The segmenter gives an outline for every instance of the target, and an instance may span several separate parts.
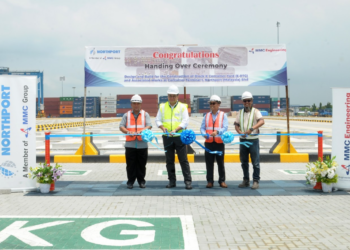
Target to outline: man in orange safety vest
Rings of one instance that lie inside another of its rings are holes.
[[[132,189],[136,178],[140,187],[141,188],[145,188],[145,183],[146,167],[148,156],[148,146],[147,142],[142,141],[141,136],[135,134],[140,134],[143,130],[152,128],[151,123],[150,117],[148,113],[141,109],[142,98],[137,94],[131,97],[131,104],[132,110],[125,113],[120,124],[119,128],[123,133],[128,134],[126,137],[125,147],[126,167],[128,181],[127,182],[127,188]]]

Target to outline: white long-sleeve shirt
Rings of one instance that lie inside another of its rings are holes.
[[[188,109],[187,111],[186,107],[182,113],[182,121],[180,125],[179,126],[184,129],[185,128],[187,128],[189,121]],[[158,127],[162,125],[163,125],[162,120],[162,115],[159,108],[155,122],[156,122],[156,126]],[[171,108],[173,110],[179,102],[178,102],[173,106],[171,106],[169,102],[169,105]]]

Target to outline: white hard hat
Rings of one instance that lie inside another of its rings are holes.
[[[221,102],[221,98],[217,95],[213,95],[210,97],[210,101],[214,101],[222,103]]]
[[[179,90],[177,86],[176,85],[172,85],[168,88],[167,93],[170,94],[179,94]]]
[[[253,99],[253,97],[251,93],[247,91],[245,91],[242,95],[241,99],[243,100],[246,99]]]
[[[138,103],[142,103],[142,100],[141,95],[140,97],[137,93],[136,95],[132,96],[131,101],[132,102]]]

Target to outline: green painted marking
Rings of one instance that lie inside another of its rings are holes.
[[[302,175],[306,174],[306,171],[304,170],[281,170],[284,172],[291,175]]]
[[[72,176],[72,175],[74,176],[79,175],[83,175],[87,173],[87,171],[79,171],[73,170],[69,170],[65,172],[64,175],[68,175]]]
[[[206,175],[207,173],[207,171],[205,170],[192,170],[191,173],[191,175]],[[180,170],[178,171],[176,171],[176,175],[183,175],[182,171]],[[167,171],[162,171],[162,175],[166,175],[166,176],[168,175]]]
[[[183,232],[183,223],[185,223],[184,228],[188,228],[191,223],[184,221],[179,217],[168,217],[142,217],[138,218],[134,217],[98,218],[21,218],[0,218],[0,249],[87,249],[185,249],[185,236],[192,243],[195,239],[194,249],[198,249],[196,237],[190,239],[187,235],[194,232],[193,224],[190,230]]]

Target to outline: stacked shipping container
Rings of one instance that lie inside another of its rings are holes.
[[[253,106],[261,111],[265,111],[269,113],[271,108],[270,101],[270,96],[254,96],[253,101]],[[241,96],[232,96],[231,99],[231,110],[234,111],[238,111],[244,108],[243,100],[241,100]]]
[[[100,109],[100,97],[86,97],[86,117],[88,118],[95,117],[99,117],[101,116]]]
[[[271,113],[273,109],[277,109],[278,107],[278,98],[273,98],[269,99],[271,100]],[[287,108],[286,99],[287,98],[280,98],[280,107],[281,109],[285,109]],[[290,102],[290,99],[289,100]]]
[[[55,117],[59,117],[60,115],[60,98],[44,98],[44,106],[45,114],[46,116]]]
[[[148,112],[150,116],[156,116],[158,109],[158,95],[150,94],[143,94],[145,95],[140,95],[142,99],[142,103],[141,108],[147,112]],[[131,104],[130,100],[133,95],[118,95],[117,98],[117,117],[122,117],[127,111],[131,110]]]
[[[59,109],[60,117],[73,117],[73,105],[74,97],[61,97],[60,100],[59,105]]]
[[[106,97],[101,97],[101,117],[116,117],[117,111],[117,100],[116,96],[104,96]]]
[[[73,117],[83,117],[83,109],[84,105],[83,104],[84,98],[82,97],[75,97],[73,101]]]

